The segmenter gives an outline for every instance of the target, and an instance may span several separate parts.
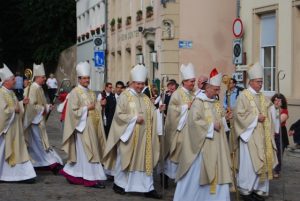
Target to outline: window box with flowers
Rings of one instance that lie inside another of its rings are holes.
[[[86,35],[86,39],[89,39],[89,35],[90,35],[88,31],[85,35]]]
[[[99,34],[100,34],[100,27],[97,27],[96,29],[96,33]]]
[[[131,16],[127,16],[126,21],[126,26],[132,25],[131,24]]]
[[[105,30],[105,24],[102,24],[101,26],[101,30],[104,34]]]
[[[84,41],[86,36],[87,35],[83,34],[81,36],[82,41]]]
[[[137,14],[136,18],[136,22],[137,20],[138,22],[142,20],[143,16],[143,14],[142,10],[138,10],[136,14]]]
[[[112,32],[116,31],[115,30],[115,20],[113,17],[110,23],[111,28],[110,26],[111,33]]]
[[[120,17],[118,18],[117,19],[117,28],[120,29],[122,28],[122,18]]]
[[[153,15],[153,6],[147,6],[146,9],[146,18],[151,18]]]

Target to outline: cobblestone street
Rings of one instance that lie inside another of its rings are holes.
[[[144,197],[138,194],[132,194],[120,195],[115,193],[112,189],[112,181],[106,181],[106,189],[96,189],[73,185],[68,184],[64,177],[54,175],[50,172],[44,171],[37,171],[37,182],[34,184],[16,184],[0,183],[0,201],[42,201],[40,200],[52,201],[56,200],[63,201],[72,201],[76,200],[81,201],[103,201],[108,200],[113,201],[132,200],[130,201],[146,200],[153,200]],[[281,200],[290,201],[298,201],[300,196],[300,172],[299,174],[300,168],[299,153],[294,153],[286,151],[285,156],[283,176],[279,179],[272,181],[270,185],[270,195],[267,201],[277,201]],[[60,150],[62,134],[60,122],[58,122],[59,117],[58,113],[53,111],[47,123],[48,133],[51,143],[64,160],[67,156]],[[175,188],[175,184],[172,182],[169,188],[165,192],[165,200],[171,201],[172,200]],[[161,192],[161,189],[159,183],[159,177],[155,176],[155,185],[157,190]],[[235,196],[233,193],[230,200],[235,200]]]

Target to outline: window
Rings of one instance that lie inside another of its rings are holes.
[[[264,83],[263,90],[267,92],[273,92],[275,91],[276,69],[276,37],[277,39],[276,32],[276,19],[275,14],[269,14],[267,15],[262,15],[261,18],[260,46],[261,56],[260,60],[262,65],[264,69]]]

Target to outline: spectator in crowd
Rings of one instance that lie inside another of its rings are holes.
[[[29,78],[24,77],[23,82],[23,86],[24,90],[29,84],[31,82],[27,79]]]
[[[165,114],[167,114],[167,111],[168,107],[171,97],[171,95],[175,92],[178,87],[178,82],[177,84],[176,80],[172,79],[170,79],[167,84],[167,91],[165,92],[165,96],[164,103],[166,106]]]
[[[237,86],[237,82],[234,78],[230,78],[228,85],[228,88],[225,93],[223,102],[223,106],[225,110],[230,111],[234,109],[235,107],[237,98],[242,90],[244,89],[242,88]]]
[[[300,149],[300,118],[299,120],[292,124],[289,130],[289,135],[292,136],[293,136],[293,141],[294,139],[295,146],[291,147],[293,149]]]
[[[287,101],[284,95],[282,94],[275,94],[271,99],[271,100],[274,105],[276,109],[276,111],[275,118],[276,116],[275,123],[276,127],[275,132],[275,141],[277,149],[277,151],[278,165],[275,167],[273,176],[274,178],[278,178],[280,174],[281,169],[281,165],[282,157],[281,159],[282,154],[289,144],[288,135],[287,133],[286,122],[289,117],[288,112],[287,105]],[[282,143],[281,145],[280,134],[282,139]]]
[[[16,76],[15,78],[16,82],[15,86],[14,91],[18,99],[18,101],[24,100],[23,99],[23,95],[24,91],[23,84],[23,78],[20,74],[20,72],[16,72]]]
[[[204,92],[205,91],[205,87],[206,87],[208,81],[208,77],[204,75],[202,75],[198,77],[197,86],[198,88],[195,92],[195,96],[199,95],[200,92]]]
[[[56,78],[55,79],[54,74],[51,73],[49,78],[48,78],[46,82],[48,89],[48,93],[50,101],[50,102],[52,105],[57,91],[58,85]]]
[[[114,109],[112,108],[115,108],[116,102],[115,96],[112,91],[113,91],[113,88],[112,83],[108,82],[105,85],[105,89],[100,93],[99,94],[97,98],[97,101],[100,101],[100,103],[102,107],[102,113],[104,126],[106,138],[108,136],[112,120],[114,113]]]

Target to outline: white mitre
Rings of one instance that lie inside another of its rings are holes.
[[[249,81],[250,80],[261,78],[263,78],[263,68],[258,62],[253,65],[250,65],[247,72],[248,74]]]
[[[211,85],[216,86],[221,86],[222,78],[222,73],[219,73],[216,68],[215,68],[211,71],[209,81],[207,82]]]
[[[91,68],[89,63],[85,61],[86,62],[79,62],[76,67],[77,77],[84,76],[90,76],[90,72]]]
[[[40,76],[45,76],[45,72],[43,63],[42,63],[39,65],[38,65],[34,63],[33,66],[33,77]]]
[[[131,79],[132,81],[141,82],[145,82],[147,77],[148,70],[147,69],[144,65],[140,64],[138,64],[133,68],[131,70]]]
[[[196,77],[193,64],[189,63],[187,64],[188,65],[182,64],[180,68],[181,76],[182,80],[187,80],[196,78]]]
[[[10,78],[14,76],[14,75],[7,66],[3,63],[3,68],[0,68],[0,77],[2,82],[6,81],[4,80],[9,80]]]

